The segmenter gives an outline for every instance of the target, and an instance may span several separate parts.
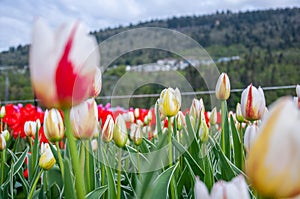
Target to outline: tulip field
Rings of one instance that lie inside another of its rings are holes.
[[[263,89],[251,84],[243,90],[235,111],[228,111],[227,101],[230,96],[230,77],[225,73],[221,73],[217,81],[214,94],[220,106],[207,110],[206,106],[201,98],[193,100],[188,109],[182,110],[182,94],[179,89],[170,87],[163,89],[152,108],[146,109],[135,107],[127,109],[113,107],[109,104],[97,104],[95,98],[101,94],[101,70],[97,67],[100,58],[95,39],[86,33],[80,23],[66,24],[55,33],[39,19],[34,25],[30,56],[31,83],[40,105],[24,104],[11,104],[1,105],[0,114],[0,182],[0,198],[76,198],[80,199],[117,198],[164,198],[229,199],[300,198],[300,122],[299,118],[300,86],[295,86],[295,97],[284,96],[267,106]],[[43,39],[51,41],[44,44]]]

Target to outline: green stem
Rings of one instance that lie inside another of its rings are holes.
[[[140,159],[139,148],[140,147],[136,146],[137,154],[137,163],[138,175],[139,179],[141,179],[140,170]]]
[[[59,164],[60,168],[63,181],[64,181],[64,165],[62,159],[61,152],[58,141],[56,142],[55,143],[57,149]]]
[[[171,121],[171,117],[168,117],[168,136],[169,152],[169,166],[170,168],[173,164],[173,160],[172,147],[172,134]],[[174,183],[174,179],[172,175],[171,177],[170,190],[171,194],[171,198],[174,199],[175,197],[174,189],[173,185]]]
[[[119,148],[118,155],[118,170],[117,168],[118,172],[117,191],[117,199],[120,199],[121,197],[121,162],[122,154],[122,150],[123,149]]]
[[[245,159],[244,161],[245,155],[244,150],[244,146],[243,142],[244,144],[244,139],[242,127],[242,123],[240,123],[239,128],[239,132],[241,144],[241,170],[245,171],[244,170],[245,163],[244,165]]]
[[[104,186],[105,184],[105,166],[102,162],[101,164],[101,185]],[[104,143],[104,149],[103,147],[104,152],[103,150],[104,153],[103,154],[107,153],[106,152],[106,151],[108,144],[106,143]]]
[[[89,157],[89,140],[86,140],[85,143],[86,143],[85,150],[85,166],[86,174],[87,188],[87,192],[90,192],[91,191],[90,188],[91,190],[90,179],[91,181],[90,176],[91,175],[90,172]]]
[[[224,100],[222,101],[221,102],[221,107],[222,121],[221,126],[222,124],[221,140],[222,151],[225,153],[225,137],[224,133],[226,132],[224,130],[225,126],[224,128],[225,124],[225,118],[226,120],[225,115],[226,117],[225,110],[225,103],[223,103],[227,101]]]
[[[4,169],[6,158],[6,151],[5,148],[2,152],[1,168],[1,184],[3,184],[4,180]]]
[[[33,194],[38,181],[39,181],[39,177],[40,179],[42,172],[43,174],[43,170],[41,170],[37,176],[31,189],[29,194],[28,199],[32,199]]]
[[[84,199],[85,195],[85,189],[83,177],[83,174],[80,169],[79,164],[79,160],[78,155],[75,138],[74,137],[71,131],[70,114],[70,110],[68,109],[66,110],[64,110],[65,121],[66,129],[66,136],[68,141],[68,145],[70,152],[72,166],[75,177],[75,182],[76,194],[78,199]]]

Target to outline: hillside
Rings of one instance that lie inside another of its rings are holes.
[[[242,58],[237,61],[226,62],[218,64],[219,70],[228,73],[231,78],[233,88],[242,88],[252,82],[256,85],[268,86],[275,85],[288,85],[300,83],[300,71],[295,69],[300,66],[300,8],[295,8],[291,9],[281,9],[233,13],[229,11],[215,13],[211,15],[176,17],[165,20],[155,20],[125,27],[114,28],[114,29],[109,28],[102,30],[91,32],[91,34],[95,35],[99,43],[116,34],[131,29],[141,27],[158,27],[167,28],[179,31],[191,37],[202,45],[214,59],[230,56],[239,56]],[[134,65],[155,62],[160,58],[170,57],[174,55],[163,51],[154,53],[153,50],[139,50],[127,54],[116,60],[112,65]],[[9,94],[9,99],[27,99],[33,96],[30,90],[29,72],[21,73],[12,72],[8,74],[10,83]],[[14,66],[18,68],[28,65],[28,54],[29,46],[25,46],[11,47],[8,51],[0,53],[0,66]],[[190,82],[195,90],[201,90],[206,89],[198,83],[204,80],[198,77],[193,77],[193,68],[187,68],[183,73]],[[120,77],[124,72],[122,67],[103,74],[105,80],[112,81]],[[268,103],[278,95],[288,94],[294,94],[294,90],[286,90],[266,93]],[[4,100],[5,78],[0,70],[0,99]],[[235,104],[237,96],[233,95],[229,104]],[[111,91],[104,88],[103,95],[109,95]],[[147,88],[148,92],[156,92],[156,90]],[[104,84],[113,84],[104,80]],[[142,88],[138,92],[145,92]]]

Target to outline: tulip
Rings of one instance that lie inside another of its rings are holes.
[[[176,116],[177,128],[177,130],[179,130],[183,129],[186,125],[185,117],[184,115],[180,110]]]
[[[209,121],[211,125],[215,125],[217,122],[217,110],[215,106],[211,112],[209,119]]]
[[[114,128],[113,134],[113,138],[116,145],[121,148],[124,147],[127,141],[128,137],[128,135],[125,121],[122,115],[118,115],[120,116],[117,116]]]
[[[241,103],[241,107],[242,113],[245,119],[252,121],[261,119],[265,111],[265,108],[266,104],[263,90],[259,87],[258,89],[251,84],[242,92]]]
[[[246,172],[253,187],[260,193],[266,196],[277,198],[293,197],[300,193],[300,133],[299,135],[300,123],[299,110],[291,98],[285,97],[276,101],[271,107],[266,115],[263,119],[257,136],[248,154],[248,158],[246,162]]]
[[[98,67],[94,76],[93,86],[92,84],[91,98],[92,97],[96,97],[100,94],[102,85],[102,82],[101,71]]]
[[[49,145],[48,143],[42,143],[41,146],[41,155],[39,161],[39,166],[44,169],[47,170],[51,169],[54,165],[56,162],[56,161],[53,155]]]
[[[241,104],[239,103],[237,103],[236,110],[236,120],[241,123],[244,122],[244,119],[241,108]]]
[[[178,112],[181,106],[181,95],[179,90],[177,87],[175,90],[172,88],[167,88],[169,89],[165,89],[161,92],[160,97],[158,101],[159,107],[160,112],[164,115],[170,117],[175,116]]]
[[[223,100],[227,100],[229,98],[230,94],[230,83],[228,75],[226,73],[222,73],[219,77],[216,85],[216,95],[217,99]]]
[[[257,125],[249,125],[246,129],[244,137],[244,146],[248,154],[250,150],[253,144],[253,143],[256,138],[258,133],[258,129]]]
[[[29,63],[31,76],[31,80],[34,92],[39,100],[48,108],[60,108],[65,109],[81,103],[88,98],[92,91],[92,85],[98,64],[100,63],[98,46],[94,37],[87,34],[86,28],[79,22],[61,25],[54,33],[41,19],[38,19],[34,25],[29,59]]]
[[[198,199],[210,199],[210,198],[207,187],[206,186],[199,178],[200,177],[196,176],[196,180],[194,188],[195,198]]]
[[[38,129],[37,124],[36,122],[32,121],[26,121],[24,125],[24,131],[26,135],[26,136],[30,137],[34,137]]]
[[[209,130],[207,125],[205,119],[202,119],[199,130],[199,136],[201,141],[204,142],[208,141],[209,137]]]
[[[93,139],[91,142],[91,147],[93,152],[95,152],[98,148],[98,143],[97,139]]]
[[[105,121],[104,125],[102,129],[102,133],[101,137],[103,141],[107,143],[111,141],[113,137],[114,123],[113,119],[111,115],[108,115]]]
[[[194,118],[195,120],[199,118],[201,115],[201,113],[205,112],[205,109],[202,97],[200,100],[198,100],[194,98],[191,105],[189,112],[190,116]]]
[[[135,118],[134,113],[131,111],[127,112],[122,114],[125,121],[126,122],[128,122],[133,123]]]
[[[142,132],[141,126],[137,124],[133,123],[131,126],[130,131],[130,137],[133,142],[136,146],[140,145],[142,142],[143,137]]]
[[[139,118],[139,109],[137,108],[134,109],[134,114],[135,118]]]
[[[2,135],[4,134],[0,134],[0,151],[4,150],[6,147],[6,141],[4,136]]]
[[[300,98],[300,85],[297,84],[296,87],[296,93],[299,100]]]
[[[88,139],[92,138],[97,130],[98,118],[98,114],[97,105],[94,99],[92,98],[91,98],[76,106],[72,108],[70,112],[70,116],[73,132],[75,138],[80,139]]]
[[[8,130],[6,128],[3,132],[2,130],[2,134],[4,137],[6,142],[9,140],[10,136],[10,134]]]
[[[4,117],[6,113],[6,111],[5,106],[2,106],[0,110],[0,118],[4,118]]]
[[[48,111],[48,110],[45,111],[44,122],[44,127],[43,125],[44,131],[44,133],[46,137],[50,142],[54,142],[59,141],[64,137],[64,125],[61,114],[60,113],[57,109],[52,108],[52,109]]]
[[[152,118],[152,112],[150,109],[144,119],[144,124],[147,125],[151,122]]]
[[[238,176],[234,178],[229,182],[222,181],[222,180],[215,183],[212,188],[210,195],[209,196],[208,191],[204,183],[199,180],[200,179],[196,177],[196,181],[194,189],[196,199],[221,199],[225,198],[232,199],[250,199],[250,197],[248,191],[248,187],[243,176],[241,175]]]

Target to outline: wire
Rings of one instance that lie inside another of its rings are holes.
[[[131,95],[105,96],[100,96],[95,99],[119,99],[138,98],[159,97],[161,95],[159,94],[134,94],[136,95]],[[296,87],[296,85],[288,85],[284,86],[279,86],[263,87],[261,88],[265,91],[275,90],[290,89],[295,89]],[[214,94],[215,92],[215,90],[210,90],[212,91],[205,91],[187,92],[181,92],[182,97],[183,96],[198,95],[203,95]],[[28,99],[26,100],[16,100],[2,101],[3,104],[8,104],[27,103],[32,103],[35,101],[32,99]],[[231,93],[238,93],[243,91],[245,89],[231,89]]]

